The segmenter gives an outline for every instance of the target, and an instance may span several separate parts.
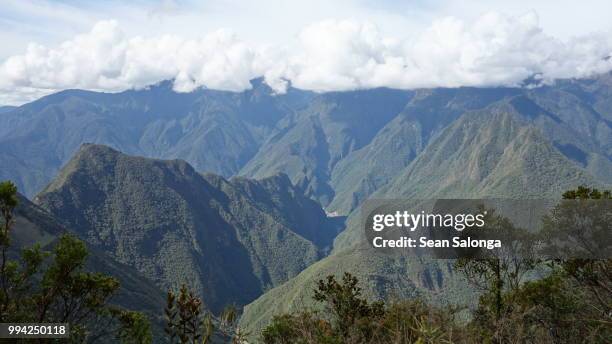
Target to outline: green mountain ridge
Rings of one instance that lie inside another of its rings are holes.
[[[387,89],[374,89],[365,91],[343,92],[333,92],[321,95],[311,101],[310,105],[284,121],[280,130],[262,145],[258,154],[242,168],[239,174],[254,178],[261,178],[281,172],[286,173],[294,184],[301,186],[306,194],[326,205],[334,198],[334,190],[330,184],[331,172],[338,163],[353,151],[365,146],[376,134],[380,129],[397,115],[412,96],[411,92]]]
[[[581,185],[596,185],[601,184],[585,170],[573,164],[562,154],[527,117],[516,109],[510,98],[493,104],[484,109],[467,112],[440,132],[413,161],[397,173],[393,180],[372,194],[371,198],[385,199],[480,198],[558,198],[564,190]],[[465,280],[454,274],[451,267],[452,261],[423,259],[399,255],[388,255],[368,248],[362,226],[360,212],[357,208],[347,219],[347,227],[336,239],[332,254],[307,269],[286,283],[268,292],[246,307],[240,324],[248,331],[256,333],[277,314],[312,305],[312,291],[316,281],[330,274],[337,275],[347,271],[359,278],[367,296],[374,299],[385,299],[389,297],[421,297],[433,303],[471,305],[477,298]]]
[[[491,103],[519,93],[516,89],[484,89],[461,88],[453,89],[419,90],[406,106],[402,112],[380,130],[368,145],[348,155],[345,159],[341,160],[333,171],[331,183],[336,191],[336,196],[328,207],[328,211],[335,211],[341,214],[348,214],[353,210],[365,199],[381,187],[389,182],[425,149],[431,138],[436,137],[448,125],[459,117],[462,113],[471,109],[479,109]]]
[[[1,114],[0,118],[0,179],[13,179],[31,196],[51,181],[34,202],[73,229],[95,249],[132,268],[163,290],[185,282],[193,287],[215,311],[229,303],[246,305],[240,325],[255,333],[276,313],[311,305],[313,283],[329,274],[351,272],[365,284],[365,293],[372,298],[421,296],[435,303],[472,303],[475,295],[445,262],[384,255],[364,247],[359,208],[367,198],[558,198],[563,191],[581,185],[610,186],[612,176],[612,72],[585,79],[561,81],[536,88],[447,88],[412,90],[375,89],[317,94],[291,88],[283,95],[274,94],[261,79],[252,81],[252,89],[239,93],[200,89],[190,93],[174,93],[167,82],[144,89],[111,94],[72,90],[58,93]]]
[[[282,283],[322,257],[329,248],[337,231],[336,224],[328,219],[316,203],[297,192],[286,176],[278,176],[262,181],[239,179],[229,181],[217,175],[197,173],[187,162],[179,160],[168,161],[128,156],[105,146],[88,144],[83,146],[49,186],[35,198],[35,203],[64,221],[68,227],[75,228],[80,236],[95,247],[106,252],[115,259],[136,269],[162,289],[174,288],[185,282],[203,297],[207,305],[216,312],[229,303],[241,305],[254,299],[267,289]],[[311,219],[311,225],[285,214],[295,213]],[[313,233],[315,225],[319,233]]]

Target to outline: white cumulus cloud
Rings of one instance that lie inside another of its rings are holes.
[[[152,38],[126,38],[116,21],[104,21],[96,24],[90,32],[79,36],[56,47],[50,48],[35,44],[29,45],[25,54],[9,57],[0,67],[0,89],[10,97],[28,90],[37,89],[44,93],[69,88],[77,88],[93,90],[117,91],[132,88],[138,88],[167,79],[175,79],[174,87],[178,91],[187,92],[201,86],[225,90],[239,91],[249,87],[249,80],[263,74],[264,68],[257,62],[259,58],[256,51],[237,39],[231,32],[221,30],[207,34],[197,40],[189,40],[176,36],[168,35]]]
[[[546,82],[561,78],[583,77],[612,70],[612,59],[605,58],[612,55],[612,34],[600,32],[567,40],[558,39],[544,32],[535,13],[531,12],[520,16],[508,16],[497,13],[484,14],[472,23],[450,17],[439,19],[422,32],[398,32],[392,37],[384,36],[374,24],[347,20],[331,20],[315,23],[304,28],[294,42],[281,46],[264,46],[247,43],[228,30],[213,31],[196,39],[170,35],[151,37],[127,37],[116,21],[101,21],[92,30],[54,47],[30,44],[24,54],[11,56],[0,64],[0,104],[18,103],[59,90],[70,88],[110,91],[138,88],[167,79],[174,79],[174,89],[179,92],[188,92],[200,87],[237,91],[249,88],[251,79],[261,76],[277,91],[282,92],[289,81],[295,87],[319,91],[346,90],[386,86],[396,88],[479,86],[513,86],[534,75]]]
[[[564,42],[544,33],[539,26],[537,14],[531,12],[519,17],[509,17],[494,13],[485,14],[473,23],[467,23],[451,17],[435,21],[428,29],[411,38],[382,37],[372,24],[362,25],[346,21],[331,21],[315,24],[304,29],[300,37],[301,47],[297,54],[290,57],[282,73],[276,72],[293,82],[296,87],[325,91],[384,86],[402,88],[517,85],[527,78],[536,75],[548,82],[561,78],[583,77],[612,70],[612,62],[604,58],[612,53],[612,34],[593,34]]]

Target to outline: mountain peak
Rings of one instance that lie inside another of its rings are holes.
[[[89,182],[80,178],[86,178],[90,181],[96,182],[100,179],[112,175],[123,178],[136,178],[132,180],[138,182],[143,178],[153,178],[153,174],[158,178],[172,178],[176,180],[185,178],[189,179],[198,174],[193,167],[183,160],[178,159],[172,160],[161,160],[127,155],[113,148],[106,145],[90,143],[83,143],[74,155],[60,171],[57,176],[41,193],[45,193],[61,188],[66,184],[82,184],[87,185]]]
[[[105,251],[121,262],[132,266],[163,288],[169,288],[181,283],[189,283],[202,295],[207,295],[207,303],[215,312],[228,303],[244,304],[251,301],[266,289],[284,282],[321,257],[324,251],[323,243],[330,243],[333,238],[332,225],[319,205],[286,185],[287,177],[277,176],[275,183],[245,181],[245,187],[216,175],[198,173],[183,160],[163,160],[129,156],[107,146],[96,144],[84,144],[51,184],[35,199],[38,204],[59,218],[66,219],[68,228],[73,228],[92,245]]]
[[[117,155],[122,153],[117,150],[106,145],[86,142],[86,143],[81,144],[78,151],[80,153],[97,153],[112,154]]]

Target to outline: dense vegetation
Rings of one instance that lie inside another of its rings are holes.
[[[252,301],[267,289],[281,284],[326,254],[339,228],[333,219],[327,218],[323,209],[293,186],[285,174],[258,180],[237,177],[230,180],[211,174],[201,174],[184,161],[176,160],[168,161],[129,156],[102,145],[84,145],[50,185],[36,197],[35,202],[61,221],[89,244],[124,264],[131,266],[164,290],[178,288],[184,283],[189,283],[196,293],[203,296],[208,306],[219,313],[226,304],[234,303],[240,306]]]
[[[163,303],[163,289],[178,289],[185,281],[218,314],[226,303],[246,304],[239,325],[256,334],[271,321],[272,315],[313,306],[311,292],[319,279],[349,271],[359,279],[363,296],[371,300],[421,298],[430,305],[467,304],[478,297],[462,274],[456,274],[452,263],[393,257],[362,249],[361,217],[357,210],[366,198],[557,198],[563,190],[584,184],[604,188],[612,184],[612,73],[576,80],[565,80],[535,88],[444,88],[413,90],[373,89],[315,94],[289,87],[287,94],[275,94],[260,80],[253,80],[253,88],[240,93],[201,89],[188,93],[174,93],[168,82],[142,89],[110,94],[77,90],[63,91],[3,112],[0,118],[0,179],[11,179],[44,212],[85,241],[92,259],[101,263],[87,268],[116,276],[122,286],[115,299],[119,305],[158,315],[157,304]],[[327,212],[349,216],[345,228],[336,240],[319,230],[328,221],[320,206],[308,198],[319,200]],[[189,163],[122,157],[97,145],[81,146],[90,142],[104,144],[129,154],[166,159],[184,159]],[[31,238],[25,246],[59,240],[56,235],[42,237],[26,222],[21,231]],[[52,180],[51,187],[36,196]],[[75,155],[84,159],[73,164]]]
[[[33,323],[70,323],[70,342],[88,342],[107,337],[130,343],[150,343],[152,339],[149,322],[143,314],[127,310],[109,303],[110,298],[117,292],[120,286],[115,278],[103,274],[84,271],[84,267],[88,254],[85,244],[70,234],[61,235],[50,251],[43,250],[39,244],[22,250],[20,258],[15,260],[8,258],[11,241],[11,233],[14,223],[13,212],[18,203],[17,190],[12,182],[1,182],[0,187],[0,210],[3,222],[0,231],[0,248],[2,255],[0,265],[0,322]]]
[[[230,306],[216,316],[205,305],[200,297],[183,285],[177,293],[169,290],[164,311],[166,337],[156,340],[183,343],[243,342],[248,334],[265,343],[481,343],[608,343],[612,335],[612,260],[571,259],[504,261],[493,258],[476,260],[459,259],[454,267],[481,291],[476,309],[432,306],[420,298],[370,302],[363,294],[357,278],[346,272],[339,281],[332,275],[319,281],[312,295],[314,301],[323,306],[315,309],[304,308],[296,312],[275,316],[260,334],[243,333],[237,326],[237,310]],[[16,186],[9,181],[0,184],[0,211],[3,219],[0,235],[1,262],[0,267],[0,322],[67,322],[71,324],[71,342],[116,341],[135,343],[149,343],[153,340],[149,320],[141,313],[128,310],[112,304],[110,300],[120,287],[118,280],[107,275],[83,270],[89,252],[84,243],[70,234],[62,235],[45,250],[39,244],[23,249],[19,259],[9,259],[15,208],[18,202]],[[612,199],[611,192],[581,187],[566,192],[547,223],[550,230],[562,230],[568,226],[554,226],[578,215],[563,210],[565,200]],[[601,232],[594,235],[609,235],[608,212],[597,212],[589,222]],[[544,278],[532,279],[524,278],[529,272],[547,270]]]
[[[260,341],[270,344],[299,343],[592,343],[609,343],[612,336],[612,260],[575,259],[533,260],[504,260],[492,259],[463,259],[456,261],[455,268],[466,276],[481,292],[478,305],[465,316],[466,310],[449,307],[444,308],[432,306],[421,300],[392,300],[387,306],[381,302],[369,303],[359,287],[357,278],[346,272],[340,282],[332,275],[319,281],[312,298],[324,306],[316,310],[302,309],[296,312],[275,316],[272,321],[262,332]],[[564,193],[564,199],[611,199],[611,192],[581,187]],[[547,271],[545,277],[537,279],[524,278],[528,273],[543,269]],[[590,223],[604,219],[609,222],[609,212],[601,212]],[[565,221],[577,214],[568,213],[551,221]],[[607,221],[600,234],[610,235]],[[553,228],[568,228],[563,226],[553,226]],[[563,207],[563,201],[556,207]]]
[[[102,272],[91,272],[87,263],[91,256],[86,244],[71,234],[60,234],[55,240],[44,247],[39,243],[21,249],[18,255],[11,244],[16,222],[15,210],[19,202],[17,188],[11,181],[0,182],[0,212],[2,223],[0,230],[0,322],[29,323],[70,323],[70,336],[68,341],[73,343],[116,342],[137,344],[175,342],[184,343],[241,342],[244,337],[237,327],[237,309],[231,305],[215,316],[193,292],[183,285],[177,293],[171,290],[167,294],[166,305],[158,304],[157,308],[165,324],[163,332],[153,327],[161,324],[153,323],[148,315],[116,305],[116,295],[122,287],[118,279]],[[6,339],[7,342],[50,342],[53,340],[25,339]],[[140,293],[147,294],[146,285],[137,280]],[[104,263],[97,266],[104,267]]]

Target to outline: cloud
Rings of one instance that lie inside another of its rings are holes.
[[[175,79],[174,90],[185,93],[199,87],[236,91],[240,91],[250,87],[249,80],[264,75],[267,82],[279,92],[283,91],[289,80],[294,87],[319,91],[346,90],[386,86],[396,88],[479,86],[516,86],[529,77],[536,76],[544,82],[551,82],[559,78],[583,77],[612,70],[612,59],[605,59],[612,54],[612,34],[596,33],[562,41],[545,33],[540,26],[538,17],[533,11],[520,16],[508,16],[497,13],[486,13],[471,23],[450,17],[437,20],[421,32],[388,37],[382,34],[375,24],[347,20],[341,21],[331,20],[315,23],[304,28],[295,41],[283,46],[261,46],[242,41],[229,30],[214,31],[196,39],[170,35],[151,37],[127,37],[116,21],[100,21],[90,31],[52,48],[31,43],[24,54],[10,57],[0,65],[0,104],[23,102],[40,95],[68,88],[113,91],[143,87],[162,80]]]
[[[383,38],[372,24],[361,25],[347,21],[337,22],[331,21],[315,24],[304,29],[300,37],[301,47],[297,55],[291,56],[285,71],[275,73],[291,80],[296,87],[325,91],[386,86],[400,88],[477,86],[516,86],[529,77],[536,75],[547,83],[559,78],[583,77],[612,70],[612,63],[604,58],[612,53],[612,35],[596,34],[577,38],[564,42],[545,34],[539,26],[537,14],[531,12],[519,17],[504,16],[496,13],[485,14],[470,24],[451,17],[436,20],[428,29],[411,39]]]
[[[257,52],[228,31],[221,30],[210,33],[197,40],[189,40],[176,36],[168,35],[152,38],[137,37],[128,39],[120,29],[116,21],[103,21],[96,24],[89,33],[81,35],[54,48],[48,48],[42,45],[30,44],[25,54],[8,58],[0,67],[0,90],[4,93],[22,93],[26,96],[32,94],[32,89],[51,92],[63,89],[72,88],[105,91],[117,91],[133,88],[140,88],[166,79],[175,79],[174,87],[177,92],[188,92],[200,86],[223,90],[240,91],[251,86],[248,80],[264,74],[264,70]],[[8,99],[7,95],[3,95],[3,99]]]

